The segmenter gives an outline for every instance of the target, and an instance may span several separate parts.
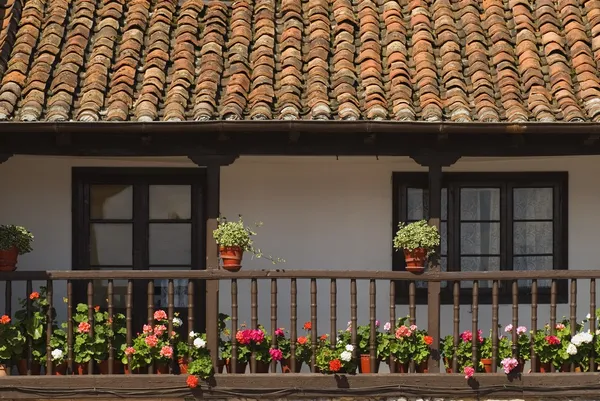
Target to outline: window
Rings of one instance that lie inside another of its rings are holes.
[[[567,173],[445,173],[442,180],[441,245],[440,263],[443,271],[490,271],[567,269]],[[399,221],[411,222],[429,218],[427,173],[395,173],[393,177],[393,203],[394,235]],[[550,280],[538,280],[538,302],[549,302]],[[491,281],[479,281],[480,303],[491,303]],[[529,303],[531,280],[518,280],[520,302]],[[461,302],[470,303],[472,282],[461,282]],[[417,282],[417,303],[427,303],[426,282]],[[393,270],[405,270],[404,260],[402,252],[393,252]],[[500,282],[500,302],[510,302],[510,285],[506,282]],[[447,282],[442,282],[442,303],[452,303],[451,289]],[[559,280],[558,302],[566,302],[565,281]],[[405,282],[397,291],[399,302],[407,302]]]
[[[203,192],[205,175],[203,169],[168,169],[76,168],[73,174],[73,265],[73,270],[185,270],[201,268],[204,260],[205,230]],[[144,320],[147,312],[146,297],[147,284],[135,281],[134,286],[134,317]],[[184,318],[187,313],[187,280],[174,280],[175,293],[174,302],[176,311]],[[168,308],[168,280],[156,280],[154,284],[154,302],[156,308]],[[114,305],[120,312],[124,312],[126,301],[126,280],[114,280]],[[94,282],[94,303],[105,305],[108,282]],[[196,316],[196,322],[203,322],[202,316]],[[199,287],[195,293],[204,294]],[[81,300],[85,299],[83,294],[78,294]]]

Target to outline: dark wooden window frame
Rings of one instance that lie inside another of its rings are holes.
[[[449,271],[457,271],[460,265],[460,243],[455,239],[459,237],[460,206],[455,204],[458,197],[454,192],[463,187],[501,187],[500,199],[501,215],[501,245],[500,270],[512,271],[512,247],[513,219],[507,213],[512,210],[512,196],[507,196],[513,188],[553,187],[554,191],[553,215],[554,231],[553,241],[554,261],[554,269],[568,270],[568,172],[477,172],[475,173],[442,173],[442,188],[448,188],[448,236],[447,240],[448,252],[447,259]],[[413,173],[393,172],[393,188],[392,215],[393,219],[392,236],[396,234],[398,222],[407,220],[406,188],[428,188],[428,173]],[[408,304],[408,282],[396,282],[396,302],[400,304]],[[499,294],[499,302],[505,304],[513,303],[510,291],[510,281],[501,283]],[[564,280],[558,280],[557,303],[568,303],[568,283]],[[392,271],[405,271],[403,254],[392,249]],[[452,284],[441,289],[441,304],[453,304]],[[479,287],[479,304],[492,304],[491,289]],[[538,290],[538,303],[545,304],[550,303],[550,288],[540,288]],[[416,304],[427,304],[427,288],[416,288]],[[531,303],[531,292],[526,288],[519,288],[519,303],[527,304]],[[472,291],[468,288],[461,288],[460,304],[470,304],[472,300]],[[510,278],[509,272],[506,278]]]
[[[133,185],[133,214],[132,218],[133,240],[132,270],[146,270],[150,269],[149,258],[149,224],[152,220],[140,213],[148,209],[149,193],[149,185],[191,185],[191,242],[191,270],[205,270],[206,240],[206,168],[164,168],[74,167],[72,171],[72,270],[95,270],[89,263],[90,213],[90,185]],[[196,283],[195,304],[205,305],[205,282],[200,281]],[[195,319],[197,329],[204,330],[205,314],[204,308],[196,308]],[[84,301],[85,294],[81,291],[86,287],[75,285],[75,298]],[[135,282],[134,291],[145,293],[145,284]]]

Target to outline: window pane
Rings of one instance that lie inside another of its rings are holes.
[[[500,220],[500,188],[462,188],[460,192],[460,198],[461,220]]]
[[[513,190],[513,213],[514,219],[533,220],[553,219],[553,188],[517,188]]]
[[[413,188],[407,188],[407,219],[410,221],[414,221],[429,218],[429,195],[427,189]],[[441,211],[441,216],[442,220],[447,220],[447,192],[446,188],[442,188]]]
[[[447,223],[445,222],[441,222],[440,225],[440,247],[441,255],[447,255]]]
[[[553,222],[514,222],[513,229],[513,248],[515,254],[553,254]]]
[[[465,272],[482,271],[500,271],[500,257],[461,257],[461,271]],[[492,281],[484,280],[479,281],[479,286],[483,288],[492,288]],[[462,281],[461,284],[461,288],[472,288],[472,281]]]
[[[514,270],[517,271],[552,270],[553,268],[553,256],[530,256],[528,257],[514,257],[513,262]],[[551,280],[538,280],[538,287],[550,287]],[[521,287],[531,287],[532,280],[518,280]]]
[[[93,219],[131,219],[133,211],[133,190],[131,186],[123,185],[92,185],[90,188],[90,217]]]
[[[481,254],[496,255],[500,253],[500,223],[461,223],[461,235],[460,242],[461,254],[466,254],[477,255]]]
[[[127,280],[113,280],[113,307],[119,309],[126,309],[127,287]],[[108,287],[108,280],[94,280],[94,292],[93,297],[94,306],[97,305],[106,310],[108,307],[108,297],[107,293]]]
[[[188,280],[182,279],[173,279],[174,287],[174,308],[187,308],[187,292]],[[156,308],[168,308],[168,280],[155,280],[154,301]],[[168,267],[163,268],[153,268],[156,269],[168,269]]]
[[[191,265],[191,224],[181,223],[183,224],[166,224],[152,223],[149,230],[150,234],[149,246],[150,264],[155,265]]]
[[[166,219],[170,220],[191,219],[191,187],[188,185],[151,185],[149,189],[149,197],[150,219]]]
[[[90,263],[92,266],[103,265],[108,265],[132,266],[132,224],[112,224],[96,223],[90,225]]]

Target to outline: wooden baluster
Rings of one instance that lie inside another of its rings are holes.
[[[278,328],[277,325],[277,292],[278,294],[277,285],[277,279],[271,279],[271,333],[272,339],[271,348],[277,348],[277,337],[276,332]],[[271,372],[276,374],[277,361],[273,360],[271,362]]]
[[[395,294],[396,286],[396,281],[390,281],[390,291],[389,289],[390,297],[390,317],[389,315],[390,320],[389,322],[391,326],[390,332],[395,327],[396,317],[396,298]],[[395,361],[393,355],[390,355],[389,362],[390,373],[396,373]]]
[[[318,336],[317,331],[317,284],[316,279],[312,278],[310,282],[311,309],[311,344],[312,348],[311,361],[311,373],[317,373],[316,359],[317,347]],[[335,338],[330,340],[335,342]]]
[[[153,327],[154,321],[154,281],[149,279],[147,286],[147,324]],[[154,371],[154,367],[152,363],[148,367],[148,373],[153,375]]]
[[[231,360],[229,362],[230,371],[232,374],[241,373],[245,372],[237,372],[238,360],[238,348],[236,335],[238,330],[238,286],[237,279],[231,279],[231,302],[232,312],[231,316],[232,326],[231,336],[232,350]]]
[[[32,281],[27,279],[26,286],[26,312],[28,320],[31,321],[32,317],[32,301],[30,295],[33,291]],[[27,344],[28,348],[27,353],[27,376],[32,374],[31,368],[32,370],[33,358],[32,352],[33,346],[33,340],[31,336],[27,334]]]
[[[458,361],[457,356],[459,339],[460,309],[460,281],[453,281],[453,302],[454,322],[453,327],[453,347],[452,370],[453,373],[463,373],[458,371]]]
[[[53,330],[53,323],[54,317],[52,313],[53,307],[53,280],[47,280],[47,296],[48,308],[46,316],[46,375],[52,375],[52,358],[51,351],[52,353],[52,348],[50,344],[52,336]]]
[[[88,279],[87,286],[87,296],[88,318],[88,322],[90,325],[90,330],[88,334],[91,340],[94,336],[94,316],[93,293],[93,281]],[[92,357],[88,364],[88,375],[92,375],[94,372],[94,361]]]
[[[410,325],[416,324],[416,302],[415,297],[416,289],[416,285],[414,281],[409,281],[409,319]],[[414,373],[415,371],[415,363],[413,359],[409,363],[409,372]]]
[[[335,338],[337,334],[337,287],[335,279],[331,279],[330,284],[330,334],[331,338]]]
[[[131,347],[132,345],[133,330],[132,321],[133,294],[133,282],[131,279],[127,281],[126,298],[126,339],[127,347]],[[126,358],[128,359],[127,368],[129,373],[133,373],[131,368],[132,360],[130,355]]]
[[[518,281],[513,279],[512,284],[512,324],[513,328],[512,333],[512,358],[518,358],[518,337],[517,333],[518,323],[518,310],[519,306],[518,293]]]
[[[188,334],[194,330],[194,312],[195,314],[194,305],[194,280],[188,280],[187,291],[187,304],[188,336],[188,345],[192,346],[194,338]],[[188,359],[189,364],[193,360],[191,356]]]
[[[478,356],[478,307],[479,309],[478,300],[479,284],[477,280],[473,281],[472,298],[472,366],[476,371],[479,363]]]
[[[551,335],[555,335],[556,331],[556,318],[557,296],[557,280],[552,278],[551,287],[551,293],[550,316],[550,329]],[[555,372],[555,368],[553,364],[549,364],[551,365],[551,372]]]
[[[353,351],[353,359],[357,361],[360,356],[358,355],[357,332],[357,284],[355,279],[352,279],[351,282],[351,343],[354,348]],[[336,338],[332,338],[332,346],[337,340]]]
[[[113,280],[108,280],[107,293],[108,312],[109,326],[110,331],[114,331],[114,312],[113,308],[114,294],[114,285]],[[108,374],[113,374],[114,360],[114,352],[112,338],[108,338]]]
[[[5,313],[8,317],[12,315],[12,284],[11,280],[6,280],[5,283]],[[12,361],[10,360],[7,362],[8,366],[8,371],[11,371],[12,367]]]
[[[571,336],[574,336],[576,334],[577,318],[577,279],[571,279],[570,298],[570,322]],[[570,365],[570,371],[575,372],[576,365],[573,361]]]
[[[252,279],[251,282],[251,329],[258,329],[258,290],[257,279]],[[255,352],[252,352],[251,357],[251,373],[256,373],[256,368],[257,362]]]
[[[377,373],[378,369],[378,365],[376,343],[376,335],[377,331],[376,322],[376,283],[374,279],[371,279],[370,282],[370,336],[369,340],[370,346],[370,369],[371,373]]]
[[[531,324],[532,338],[535,338],[537,331],[537,325],[538,317],[537,319],[538,307],[538,282],[535,278],[533,281],[532,279],[531,298]],[[534,342],[531,340],[531,371],[536,372],[538,368],[537,360],[537,356],[535,352],[534,346]]]
[[[172,334],[174,330],[173,320],[175,316],[174,311],[174,283],[173,279],[168,280],[167,296],[167,300],[168,328],[167,326],[168,334],[168,338],[171,338]],[[174,359],[172,355],[169,362],[169,373],[172,374],[174,373]]]
[[[297,332],[297,283],[295,278],[292,278],[290,283],[291,287],[290,315],[290,367],[291,373],[296,373],[296,354]]]
[[[73,283],[70,279],[67,282],[67,354],[67,374],[73,374],[73,363],[74,359],[73,352]]]
[[[594,339],[593,344],[595,344],[597,340],[596,335],[596,317],[595,313],[596,309],[596,283],[594,277],[590,281],[590,319],[589,323],[590,327],[590,333],[592,333]],[[596,372],[595,354],[593,351],[590,356],[590,372]]]
[[[499,284],[497,280],[493,280],[492,295],[492,372],[495,373],[497,372],[498,357],[498,335],[499,315],[498,317],[499,309],[499,304],[498,300],[499,292]]]

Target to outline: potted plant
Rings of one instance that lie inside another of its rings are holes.
[[[480,329],[475,337],[469,329],[460,334],[460,338],[458,343],[458,347],[456,351],[456,355],[458,364],[458,371],[463,372],[466,367],[474,368],[472,362],[473,353],[472,350],[472,343],[474,336],[479,345],[477,359],[481,361],[481,348],[484,341],[481,330]],[[484,371],[483,364],[480,362],[476,369],[479,373]]]
[[[522,374],[525,362],[530,360],[531,354],[531,338],[525,326],[520,326],[516,328],[517,338],[517,372]],[[509,335],[512,335],[513,327],[511,323],[505,327],[505,332],[508,333],[510,342],[508,345],[508,354],[512,356],[512,337]]]
[[[281,368],[283,373],[288,373],[292,372],[291,365],[291,340],[285,333],[283,328],[276,329],[277,340],[277,344],[282,353]],[[294,372],[299,373],[304,363],[309,363],[311,355],[311,345],[307,336],[299,336],[296,338],[295,351],[295,361]]]
[[[240,215],[238,222],[232,221],[228,221],[223,217],[219,218],[218,227],[213,232],[213,236],[216,242],[219,246],[220,255],[224,269],[235,273],[241,269],[241,262],[244,252],[249,252],[258,258],[264,258],[272,261],[273,263],[284,262],[284,260],[264,255],[260,249],[254,247],[252,237],[258,234],[245,224]],[[262,223],[256,223],[256,227],[262,226]]]
[[[415,337],[415,343],[414,354],[413,358],[415,362],[416,372],[419,373],[428,373],[428,360],[431,353],[431,349],[430,347],[433,342],[433,337],[429,336],[426,330],[417,330],[414,335]]]
[[[12,271],[16,270],[16,266],[19,255],[23,255],[32,251],[31,244],[34,238],[32,234],[23,227],[12,225],[0,225],[0,271]]]
[[[343,341],[338,341],[332,349],[329,339],[322,337],[316,354],[316,365],[321,373],[328,374],[348,373],[351,374],[356,372],[356,362],[353,357],[354,346]]]
[[[420,220],[409,224],[399,223],[397,232],[393,240],[393,245],[396,250],[403,249],[406,263],[406,270],[415,273],[421,273],[424,269],[427,257],[433,253],[435,248],[440,245],[440,235],[437,227],[430,225],[424,220]]]
[[[67,335],[65,330],[61,329],[54,329],[50,342],[50,346],[52,349],[51,353],[51,357],[53,364],[53,375],[65,375],[67,370],[67,364],[66,359],[68,350],[67,341]],[[66,328],[66,324],[62,323],[61,327]]]
[[[31,350],[32,354],[31,375],[39,375],[41,371],[41,364],[44,364],[46,360],[46,334],[49,305],[46,294],[46,288],[41,286],[39,292],[35,291],[28,295],[28,299],[19,299],[20,309],[15,314],[16,325],[21,333],[26,339],[31,338]],[[27,375],[27,357],[28,349],[24,348],[22,354],[16,356],[18,370],[20,375]],[[57,328],[54,322],[56,313],[53,307],[50,311],[53,329]],[[28,302],[30,303],[30,315],[27,311]]]
[[[95,338],[89,333],[92,333],[92,323],[90,323],[88,316],[88,306],[85,304],[77,304],[75,312],[73,316],[73,350],[74,366],[73,364],[74,373],[78,375],[84,375],[88,373],[89,363],[93,358],[100,354],[95,346]],[[65,323],[62,327],[66,327]]]
[[[539,365],[538,368],[541,373],[549,373],[551,370],[551,365],[554,364],[556,368],[562,367],[563,361],[560,356],[560,352],[563,347],[561,340],[557,335],[553,335],[549,333],[549,327],[546,325],[546,329],[537,331],[533,339],[534,347],[534,351],[537,357]]]
[[[111,321],[107,311],[100,311],[100,306],[95,306],[94,313],[93,332],[94,336],[93,343],[93,347],[94,359],[97,364],[100,374],[108,374],[109,370],[109,358],[110,348],[112,347],[114,353],[113,366],[113,373],[119,373],[121,369],[120,359],[118,355],[123,346],[126,342],[126,338],[125,315],[118,313],[113,315],[111,329]]]
[[[191,388],[197,387],[200,379],[205,380],[213,375],[214,371],[210,353],[206,347],[206,334],[201,334],[199,335],[194,333],[192,345],[188,347],[188,355],[192,360],[187,367],[186,370],[189,375],[187,379],[187,385]]]
[[[21,355],[23,351],[23,346],[26,340],[17,327],[11,323],[11,318],[7,315],[0,316],[0,376],[6,376],[10,374],[10,370],[8,369],[8,365],[14,355]]]
[[[444,337],[441,341],[440,346],[442,359],[443,359],[447,374],[448,373],[454,373],[452,368],[453,364],[454,352],[454,337],[451,335],[449,335]]]
[[[406,325],[407,317],[399,318],[397,323],[390,332],[389,351],[389,355],[395,360],[395,371],[391,373],[408,373],[408,369],[410,361],[413,360],[415,345],[415,335],[418,328],[416,325]]]
[[[263,326],[259,325],[257,329],[245,329],[241,330],[236,333],[236,338],[238,346],[238,363],[240,360],[240,344],[243,348],[247,347],[248,351],[245,349],[242,350],[242,356],[244,354],[246,362],[249,355],[253,355],[256,359],[256,368],[254,372],[251,365],[251,373],[268,373],[269,369],[269,365],[272,360],[279,361],[283,358],[282,351],[276,348],[271,348],[271,338],[266,332]]]
[[[356,341],[358,349],[358,354],[360,358],[360,362],[358,366],[360,373],[377,373],[379,369],[381,358],[379,351],[379,344],[381,343],[384,333],[379,332],[380,321],[375,321],[376,332],[375,336],[376,356],[377,360],[374,372],[371,371],[370,360],[370,339],[371,329],[370,324],[362,325],[357,327],[357,336]],[[351,344],[351,322],[348,322],[348,326],[346,330],[339,333],[338,340],[344,341],[346,343]]]

